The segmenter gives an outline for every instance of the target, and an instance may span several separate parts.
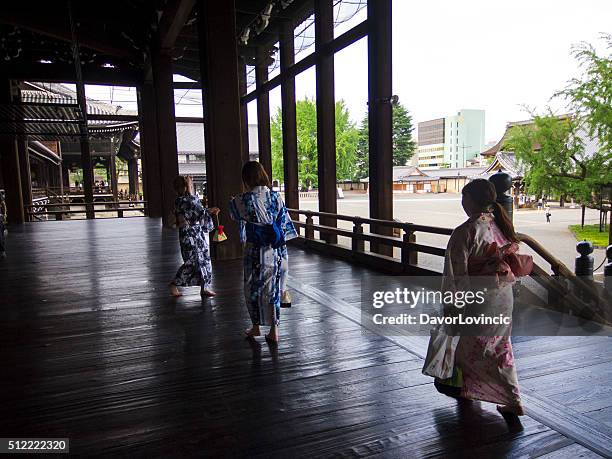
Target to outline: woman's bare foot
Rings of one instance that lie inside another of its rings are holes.
[[[213,291],[207,288],[203,289],[201,289],[200,294],[203,297],[212,297],[216,296],[216,292]]]
[[[265,335],[265,338],[268,342],[276,344],[279,342],[279,336],[278,327],[274,326],[271,326],[269,334]]]
[[[174,297],[178,297],[182,296],[176,284],[172,283],[170,285],[169,283],[170,294]]]
[[[517,416],[522,416],[525,414],[522,405],[518,404],[516,405],[497,405],[497,410],[503,415],[509,414]]]
[[[245,334],[247,338],[253,338],[256,336],[260,336],[260,330],[259,325],[254,325],[252,328],[245,330]]]

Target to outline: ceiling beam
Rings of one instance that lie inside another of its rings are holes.
[[[13,80],[26,81],[57,82],[72,83],[76,81],[76,77],[73,65],[63,64],[48,64],[16,62],[14,63],[0,64],[0,73]],[[137,86],[141,84],[142,80],[142,73],[135,69],[114,69],[99,67],[84,66],[82,70],[84,83],[89,84],[114,85],[117,86]]]
[[[28,14],[24,12],[9,11],[5,9],[0,11],[0,23],[12,25],[60,40],[68,42],[73,42],[69,28],[58,26],[61,22],[57,21],[55,18],[42,15]],[[108,55],[131,60],[137,59],[141,59],[139,53],[126,47],[116,47],[106,42],[88,36],[81,31],[78,35],[79,42],[82,46]]]
[[[181,32],[191,13],[197,0],[171,0],[162,15],[159,26],[160,48],[164,49],[172,49],[178,36]]]

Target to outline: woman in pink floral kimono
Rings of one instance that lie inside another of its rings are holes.
[[[495,188],[488,180],[476,179],[462,189],[462,206],[469,218],[452,232],[446,251],[443,286],[443,291],[468,291],[470,287],[470,277],[474,281],[481,276],[492,276],[493,287],[487,290],[486,312],[488,316],[504,315],[512,317],[513,299],[512,287],[516,275],[527,275],[531,270],[532,264],[530,256],[516,255],[518,240],[509,216],[497,202]],[[438,390],[447,395],[463,398],[497,403],[499,411],[503,414],[523,415],[516,370],[510,337],[511,325],[485,325],[477,331],[483,336],[460,336],[455,350],[453,376],[445,380],[436,378],[435,385]]]

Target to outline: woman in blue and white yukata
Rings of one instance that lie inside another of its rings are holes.
[[[205,233],[211,232],[215,227],[211,216],[219,213],[219,209],[215,207],[206,209],[197,197],[192,192],[193,186],[190,177],[178,176],[174,181],[173,186],[178,195],[175,201],[174,215],[176,220],[176,225],[179,229],[179,238],[182,258],[184,262],[178,270],[174,278],[169,284],[171,295],[176,297],[181,296],[178,286],[201,286],[201,296],[206,297],[215,296],[215,292],[211,291],[212,273],[212,268],[209,247]]]
[[[247,229],[248,224],[270,225],[275,221],[282,237],[285,242],[298,236],[278,190],[273,192],[269,187],[269,177],[259,162],[250,160],[242,168],[242,181],[248,191],[233,198],[230,202],[230,217],[239,222],[241,239],[245,243],[244,260],[244,292],[246,304],[253,326],[245,332],[248,338],[252,338],[260,335],[260,325],[270,326],[270,332],[265,337],[268,342],[278,343],[279,337],[278,327],[280,318],[282,283],[287,273],[288,253],[284,241],[278,248],[254,242],[253,238],[246,234],[253,234]]]

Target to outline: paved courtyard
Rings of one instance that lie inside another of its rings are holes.
[[[579,224],[581,211],[579,207],[572,209],[568,207],[560,208],[554,203],[551,207],[551,223],[547,225],[544,212],[535,210],[515,210],[514,220],[517,231],[524,233],[533,237],[570,268],[574,270],[574,261],[577,254],[575,248],[576,240],[567,225]],[[394,194],[394,217],[401,221],[427,225],[452,228],[463,222],[466,218],[461,206],[461,197],[456,194],[440,193],[442,194]],[[368,199],[366,195],[347,193],[344,199],[338,200],[338,214],[368,217]],[[417,232],[417,242],[445,247],[448,237]],[[439,270],[442,266],[442,258],[419,253],[419,263]],[[316,199],[301,199],[300,204],[301,209],[318,210],[318,204]],[[587,209],[585,224],[596,224],[599,220],[599,212],[592,209]],[[605,257],[605,249],[594,249],[595,267],[599,266]],[[344,222],[340,226],[351,228],[349,222]],[[545,262],[539,258],[538,264],[545,268]],[[530,253],[526,246],[523,250]]]

